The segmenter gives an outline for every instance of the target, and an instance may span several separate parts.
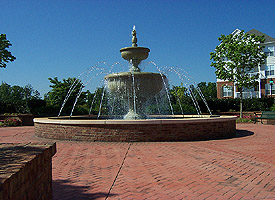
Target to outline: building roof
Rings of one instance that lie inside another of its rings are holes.
[[[253,29],[249,31],[246,33],[251,34],[255,34],[257,36],[264,36],[265,38],[265,43],[270,42],[275,42],[275,38],[272,38],[272,37],[265,34],[255,29]]]

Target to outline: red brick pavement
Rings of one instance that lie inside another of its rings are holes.
[[[270,125],[238,124],[237,128],[239,137],[230,139],[193,142],[136,143],[96,143],[61,141],[57,141],[57,153],[53,158],[53,182],[54,200],[83,199],[181,199],[275,199],[275,126]],[[33,127],[16,127],[12,128],[0,128],[0,142],[20,142],[43,141],[54,141],[35,137]]]

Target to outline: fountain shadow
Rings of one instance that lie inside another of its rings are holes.
[[[254,132],[253,132],[246,130],[242,130],[236,129],[236,130],[235,134],[230,135],[226,136],[217,137],[215,136],[216,137],[202,138],[194,138],[191,140],[185,140],[173,141],[169,141],[172,142],[194,142],[207,141],[224,140],[228,140],[236,138],[240,138],[247,137],[254,135]]]
[[[233,138],[238,138],[250,136],[254,135],[254,132],[253,132],[246,130],[241,130],[237,129],[236,132],[236,136]]]
[[[241,138],[250,136],[254,135],[254,132],[253,132],[246,130],[242,130],[236,129],[236,130],[235,134],[227,136],[220,137],[211,139],[212,138],[208,139],[206,140],[228,140],[236,138]],[[201,141],[203,141],[202,139]]]
[[[52,184],[53,192],[53,200],[61,200],[59,199],[66,200],[90,200],[107,198],[107,196],[116,196],[119,194],[109,194],[105,192],[99,192],[91,193],[90,191],[92,187],[87,185],[79,186],[81,185],[73,185],[73,182],[68,180],[53,180]]]

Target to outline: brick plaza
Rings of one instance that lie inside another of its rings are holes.
[[[57,152],[53,159],[53,195],[55,200],[78,199],[210,199],[275,199],[275,125],[247,124],[237,124],[237,137],[229,139],[191,142],[128,143],[84,142],[57,141]],[[52,142],[55,141],[34,137],[34,127],[19,127],[0,128],[0,143]]]

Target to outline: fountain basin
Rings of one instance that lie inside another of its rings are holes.
[[[109,91],[121,96],[124,98],[128,98],[130,94],[133,98],[134,94],[133,87],[135,89],[135,93],[136,97],[141,98],[148,98],[155,95],[160,92],[160,91],[163,87],[163,84],[162,75],[165,80],[165,76],[158,73],[146,72],[123,72],[119,73],[110,74],[104,77],[104,78],[109,83],[107,83]],[[134,87],[132,86],[134,81]],[[135,82],[134,80],[133,82],[133,78],[134,77]]]
[[[124,119],[132,120],[137,119],[146,119],[147,117],[144,110],[144,106],[146,102],[160,92],[164,85],[163,81],[164,82],[166,78],[164,75],[158,73],[146,72],[123,72],[119,73],[110,74],[104,77],[107,82],[108,90],[112,96],[118,98],[123,99],[125,105],[129,104],[128,113],[124,117]]]
[[[148,55],[150,51],[150,49],[145,47],[127,47],[120,49],[120,50],[122,58],[124,58],[126,60],[130,61],[132,59],[144,60],[147,59]]]
[[[95,141],[114,142],[154,142],[177,141],[188,141],[205,140],[227,138],[231,138],[235,136],[236,130],[236,116],[222,116],[218,117],[202,116],[192,116],[182,115],[172,119],[155,119],[133,120],[92,120],[66,119],[34,118],[35,130],[35,136],[52,139],[69,140],[95,142]]]

